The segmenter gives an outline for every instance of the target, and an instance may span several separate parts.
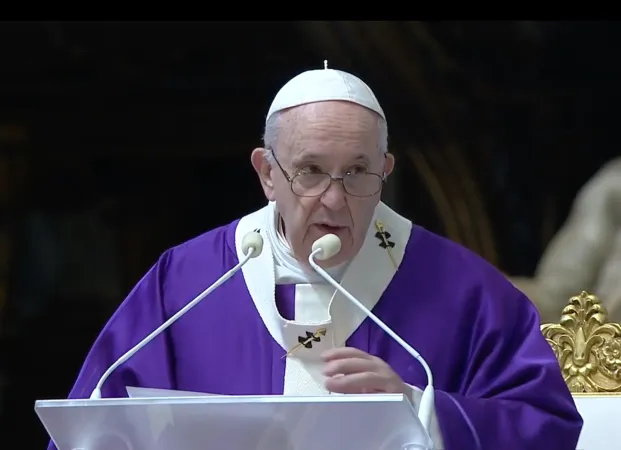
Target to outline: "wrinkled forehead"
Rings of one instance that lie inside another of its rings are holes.
[[[281,119],[279,137],[279,145],[292,156],[302,152],[306,154],[315,153],[322,155],[328,152],[351,153],[368,153],[369,158],[379,151],[379,115],[359,105],[342,101],[330,101],[309,104],[294,108],[283,113]]]

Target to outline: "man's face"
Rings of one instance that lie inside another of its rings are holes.
[[[382,176],[391,173],[394,163],[393,155],[385,155],[378,147],[379,139],[378,116],[365,108],[349,102],[330,101],[311,104],[291,109],[281,116],[276,148],[271,149],[283,170],[276,164],[271,165],[264,160],[263,149],[256,149],[252,157],[253,165],[259,174],[267,198],[275,203],[284,223],[285,235],[297,259],[304,263],[310,253],[313,242],[328,233],[336,234],[341,239],[342,247],[338,255],[321,264],[327,267],[335,265],[354,257],[362,246],[376,206],[380,199],[380,191],[369,197],[359,197],[348,194],[340,181],[332,182],[322,195],[312,196],[299,196],[293,192],[284,170],[292,180],[296,175],[306,177],[310,174],[326,173],[334,177],[353,177],[363,179],[356,174],[373,173]],[[295,183],[301,192],[306,184]]]

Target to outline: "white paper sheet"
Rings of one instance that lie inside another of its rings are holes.
[[[126,390],[130,398],[154,398],[185,397],[218,396],[227,397],[223,395],[206,393],[186,391],[171,390],[150,388],[145,388],[126,386]]]

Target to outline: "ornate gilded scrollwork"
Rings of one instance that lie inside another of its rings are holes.
[[[583,291],[577,296],[570,298],[569,303],[563,310],[559,324],[548,323],[541,326],[542,333],[552,348],[559,362],[564,378],[572,393],[588,393],[621,392],[621,324],[607,322],[607,314],[604,307],[596,296]]]

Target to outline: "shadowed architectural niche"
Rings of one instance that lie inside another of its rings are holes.
[[[606,310],[597,297],[584,291],[578,295],[570,298],[568,304],[562,311],[560,323],[546,323],[541,326],[542,333],[553,349],[561,367],[563,377],[573,394],[586,393],[596,394],[609,393],[621,393],[621,323],[608,323]]]

